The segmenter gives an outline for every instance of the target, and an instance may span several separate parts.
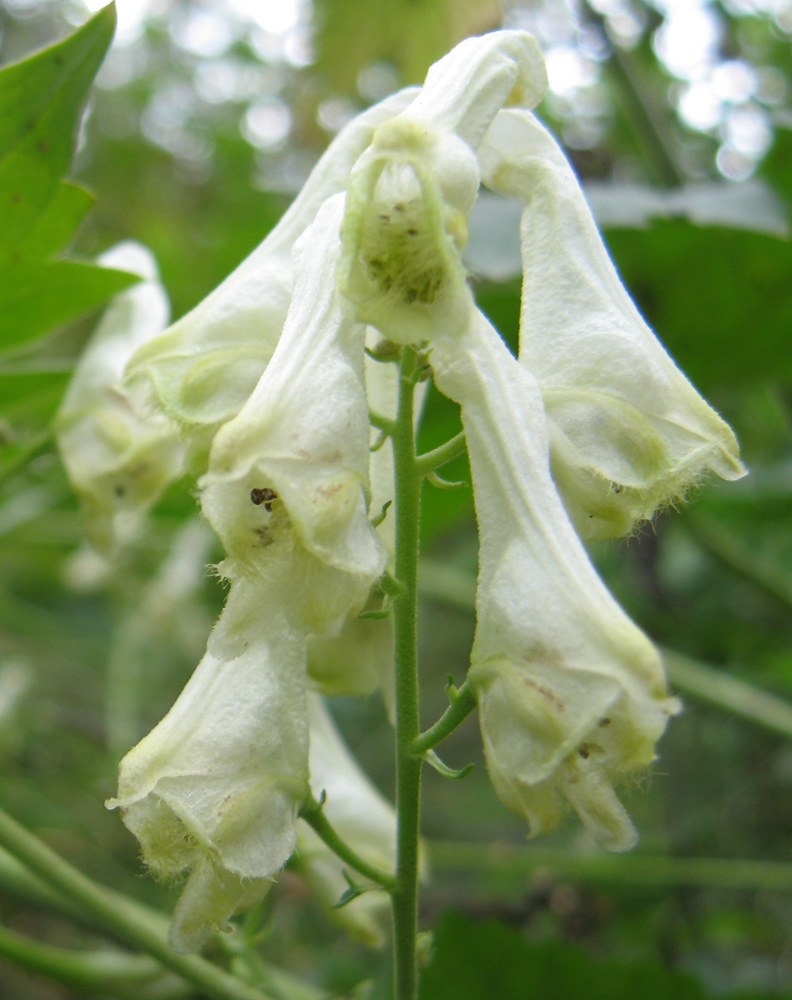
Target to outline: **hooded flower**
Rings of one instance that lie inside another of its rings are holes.
[[[490,776],[503,802],[527,818],[531,836],[553,829],[570,802],[599,844],[613,850],[626,850],[635,842],[635,832],[611,785],[654,759],[654,747],[677,703],[668,698],[661,663],[651,643],[617,606],[593,568],[565,512],[550,475],[546,421],[540,388],[529,372],[516,361],[481,312],[472,309],[465,333],[435,338],[431,357],[438,389],[460,404],[470,458],[480,539],[477,621],[470,678],[478,693],[482,733]]]
[[[104,552],[113,548],[123,522],[152,504],[169,482],[179,477],[182,467],[182,452],[173,423],[166,417],[148,412],[138,393],[122,388],[121,376],[130,355],[162,330],[168,320],[169,304],[160,282],[154,257],[142,245],[127,240],[99,257],[100,264],[139,274],[143,281],[118,295],[106,311],[77,366],[54,424],[59,450],[84,511],[87,528],[95,545]]]
[[[368,484],[368,414],[363,377],[363,327],[351,320],[340,300],[333,279],[340,249],[338,233],[343,209],[343,195],[328,200],[295,248],[295,286],[291,307],[276,352],[244,408],[215,435],[207,474],[202,481],[203,511],[221,538],[228,557],[220,569],[229,579],[265,580],[285,594],[308,633],[336,633],[348,616],[360,610],[384,567],[386,554],[369,520],[366,499]]]
[[[284,609],[270,606],[263,615],[261,593],[250,585],[237,584],[209,641],[207,652],[169,713],[121,762],[117,797],[107,804],[122,809],[124,822],[140,842],[145,863],[157,874],[174,877],[188,867],[191,873],[174,914],[169,938],[175,951],[196,951],[213,930],[224,927],[230,916],[260,900],[294,849],[297,811],[306,794],[308,774],[308,737],[304,686],[305,636],[292,626]]]
[[[414,343],[430,339],[439,321],[449,326],[463,321],[466,308],[466,273],[459,256],[467,240],[467,218],[479,189],[479,172],[475,150],[497,110],[510,98],[531,107],[540,99],[547,84],[544,64],[535,39],[524,32],[504,31],[466,40],[432,67],[417,97],[403,112],[376,128],[371,144],[352,170],[343,229],[344,253],[339,275],[339,286],[355,305],[360,319],[374,325],[394,343]]]
[[[347,749],[319,696],[309,694],[310,768],[310,787],[315,800],[324,796],[323,812],[343,841],[368,863],[385,871],[394,870],[396,855],[396,819],[394,810],[368,779]],[[383,927],[389,906],[388,896],[381,890],[369,890],[340,908],[334,908],[349,886],[344,876],[345,866],[305,821],[298,822],[296,862],[319,901],[340,925],[369,945],[380,946],[384,943]]]
[[[216,429],[239,412],[259,379],[278,342],[290,302],[293,280],[291,253],[295,240],[313,219],[321,204],[332,195],[345,189],[352,165],[368,144],[375,127],[404,108],[414,91],[405,89],[364,112],[342,130],[319,161],[297,198],[265,240],[210,294],[180,320],[134,355],[127,370],[128,380],[149,382],[156,404],[180,424],[196,456],[195,464],[201,465]]]
[[[478,150],[484,182],[494,190],[516,196],[522,204],[521,236],[523,264],[520,360],[540,382],[549,419],[553,473],[573,522],[585,540],[628,534],[637,521],[651,517],[657,508],[680,498],[707,468],[729,481],[745,475],[734,434],[687,380],[641,317],[615,271],[579,185],[560,147],[541,123],[528,111],[513,109],[499,112]]]

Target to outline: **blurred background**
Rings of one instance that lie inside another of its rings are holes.
[[[475,718],[469,720],[440,750],[450,766],[477,765],[462,783],[427,770],[425,824],[433,877],[424,890],[424,920],[437,928],[424,998],[544,997],[767,997],[792,995],[792,248],[787,238],[792,180],[792,4],[786,0],[524,0],[313,0],[119,0],[117,38],[97,80],[82,128],[72,175],[96,194],[96,203],[69,253],[91,258],[122,238],[137,238],[155,251],[176,318],[196,303],[267,235],[333,135],[357,112],[404,84],[421,81],[429,64],[466,36],[504,26],[534,31],[546,55],[551,88],[539,111],[563,142],[581,177],[627,287],[679,364],[737,432],[751,476],[736,484],[702,483],[682,509],[665,513],[633,539],[597,545],[591,553],[620,602],[662,648],[686,711],[670,725],[651,773],[624,795],[642,838],[633,855],[612,858],[596,850],[571,818],[553,838],[526,845],[522,821],[506,812],[488,785]],[[197,662],[225,595],[201,567],[220,556],[210,536],[195,525],[192,486],[184,481],[167,492],[137,543],[110,565],[93,552],[47,428],[96,315],[57,331],[30,350],[0,357],[0,804],[89,874],[168,911],[179,889],[142,878],[136,842],[102,801],[114,792],[117,761],[164,714]],[[473,628],[476,538],[470,489],[444,492],[425,489],[422,678],[427,725],[444,709],[446,675],[464,678]],[[315,907],[297,874],[288,872],[251,920],[260,951],[323,990],[348,995],[362,979],[383,996],[384,959],[339,936]],[[509,342],[516,345],[520,270],[515,207],[489,205],[474,221],[468,261],[479,300]],[[71,31],[102,5],[71,0],[1,0],[0,62],[11,62]],[[100,945],[101,938],[26,894],[0,856],[0,921],[12,929],[61,947]],[[373,780],[389,795],[393,782],[389,729],[381,701],[335,698],[333,712]],[[67,1000],[80,994],[0,960],[1,1000]],[[458,412],[440,396],[430,393],[421,432],[423,449],[433,447],[459,431]],[[174,553],[188,554],[180,586],[171,586]],[[468,479],[462,459],[443,474]]]

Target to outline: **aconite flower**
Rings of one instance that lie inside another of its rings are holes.
[[[642,318],[620,280],[600,236],[580,186],[559,145],[533,114],[519,108],[499,112],[478,150],[484,179],[489,188],[518,197],[523,207],[521,225],[523,276],[519,360],[539,380],[549,420],[553,475],[579,532],[586,540],[627,534],[639,520],[650,518],[657,508],[680,499],[708,468],[729,481],[745,475],[734,433],[690,384]]]
[[[482,733],[490,778],[504,803],[527,819],[531,836],[553,830],[570,803],[599,844],[612,850],[627,850],[636,841],[635,831],[612,786],[654,760],[655,744],[678,704],[668,696],[661,663],[654,647],[617,605],[595,571],[565,511],[550,474],[546,420],[541,390],[529,371],[519,364],[481,312],[472,308],[466,329],[434,339],[431,357],[438,389],[460,404],[471,467],[480,544],[476,631],[469,677],[477,692]]]
[[[175,425],[164,415],[150,412],[140,394],[122,385],[123,368],[134,351],[160,333],[169,318],[169,302],[159,279],[156,263],[148,248],[128,240],[99,256],[99,264],[138,274],[143,280],[116,296],[104,314],[77,365],[54,424],[59,451],[84,512],[87,531],[95,545],[105,553],[116,545],[119,533],[130,527],[135,516],[155,502],[166,486],[180,475],[182,468],[182,450]]]

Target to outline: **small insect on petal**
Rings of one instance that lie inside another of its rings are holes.
[[[264,505],[266,512],[272,512],[272,501],[278,499],[277,495],[271,488],[253,488],[250,493],[251,502],[255,505]]]

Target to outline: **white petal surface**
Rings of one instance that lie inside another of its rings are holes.
[[[504,31],[466,40],[430,68],[424,84],[414,102],[400,114],[377,128],[371,144],[352,170],[344,229],[344,255],[338,284],[355,305],[360,319],[373,325],[395,343],[417,343],[430,338],[438,323],[448,329],[463,322],[466,308],[464,292],[466,274],[459,257],[467,239],[467,218],[479,188],[479,172],[474,150],[496,112],[512,97],[532,107],[541,97],[547,84],[544,65],[536,40],[525,32]]]

